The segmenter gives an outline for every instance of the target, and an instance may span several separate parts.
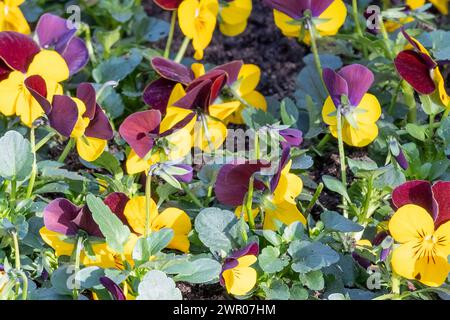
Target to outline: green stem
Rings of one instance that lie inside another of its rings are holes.
[[[85,24],[82,26],[84,27],[85,35],[85,41],[89,56],[91,61],[93,65],[97,65],[97,60],[95,56],[95,52],[92,44],[92,40],[91,31],[89,25]]]
[[[17,183],[16,179],[14,178],[11,182],[10,189],[11,187],[10,194],[10,199],[11,209],[14,209],[15,207],[16,201]]]
[[[70,138],[58,160],[58,162],[64,163],[68,155],[74,146],[75,144],[75,140],[72,138]]]
[[[372,198],[373,188],[373,176],[370,176],[369,180],[368,181],[368,187],[366,195],[364,202],[362,215],[362,219],[364,220],[360,221],[364,224],[366,224],[366,223],[370,217],[368,215],[369,208],[370,206],[370,202]]]
[[[180,48],[174,61],[178,63],[180,63],[182,60],[185,54],[187,49],[190,42],[190,39],[187,37],[185,37],[183,42]]]
[[[146,214],[145,227],[145,231],[144,235],[146,239],[151,232],[150,228],[151,218],[151,200],[152,202],[151,193],[151,185],[152,173],[150,169],[149,171],[146,178],[145,192],[146,206]]]
[[[306,212],[308,212],[312,209],[319,198],[323,190],[324,186],[324,184],[322,183],[320,183],[317,188],[313,196],[306,209]]]
[[[447,108],[444,113],[442,119],[445,119],[449,116],[450,112],[450,108]]]
[[[26,276],[22,271],[21,269],[20,252],[18,236],[16,230],[11,233],[13,240],[14,249],[15,255],[15,268],[17,272],[21,277],[23,282],[22,295],[22,299],[25,300],[27,299],[28,285],[28,280]],[[17,295],[20,287],[20,283],[16,283],[16,293]]]
[[[19,244],[17,233],[16,231],[11,232],[13,240],[15,255],[15,269],[18,271],[22,270],[21,269],[20,253]]]
[[[37,171],[36,158],[36,152],[35,131],[33,125],[30,130],[30,141],[34,159],[33,162],[32,170],[28,185],[27,190],[26,198],[29,199],[31,198],[36,178]]]
[[[323,74],[322,67],[319,54],[318,49],[316,38],[316,33],[315,26],[312,22],[310,18],[309,17],[306,21],[310,35],[311,43],[311,48],[314,58],[316,68],[321,80],[324,87],[326,90],[326,87],[323,78]]]
[[[189,188],[186,183],[180,183],[182,187],[185,192],[199,208],[203,208],[204,207],[200,200],[197,197]]]
[[[331,134],[329,133],[327,133],[319,142],[316,148],[317,150],[322,151],[322,150],[329,141],[331,138]]]
[[[82,236],[78,236],[75,250],[75,263],[74,276],[76,277],[77,274],[80,269],[80,262],[82,245],[83,241],[83,237]],[[78,293],[78,289],[75,280],[75,284],[73,290],[73,296],[74,300],[77,300],[79,295]]]
[[[55,131],[51,131],[43,138],[37,143],[36,142],[35,150],[36,152],[42,148],[50,139],[56,135],[56,133]]]
[[[174,10],[172,14],[171,23],[170,29],[166,45],[164,53],[164,57],[168,59],[170,55],[170,51],[173,39],[176,24],[177,16],[177,10]]]
[[[379,24],[381,32],[384,42],[386,53],[389,59],[393,61],[395,57],[393,52],[392,50],[391,41],[389,38],[389,36],[384,24],[383,18],[381,14],[380,14],[378,18],[379,18]]]
[[[247,194],[246,200],[245,209],[247,213],[249,225],[250,229],[255,229],[255,223],[253,214],[252,209],[253,200],[254,184],[254,177],[252,176],[249,181],[249,190]]]
[[[342,118],[342,113],[340,107],[337,110],[337,123],[338,145],[340,161],[341,175],[341,181],[346,191],[347,189],[347,182],[346,167],[345,152],[343,139],[342,132],[343,127]],[[342,200],[344,208],[344,217],[348,218],[348,215],[346,207],[347,205],[347,201],[345,197],[343,195]]]
[[[416,123],[417,119],[417,109],[416,102],[414,96],[414,91],[411,86],[404,81],[402,84],[403,91],[404,95],[405,104],[409,107],[409,110],[407,118],[408,119],[408,123]]]
[[[353,17],[355,24],[356,30],[358,35],[362,38],[365,36],[361,27],[359,16],[358,5],[357,0],[352,0]],[[363,45],[362,43],[363,54],[366,59],[368,55],[367,48],[364,43]]]
[[[395,106],[401,89],[402,87],[403,80],[404,79],[400,80],[397,86],[394,94],[392,97],[388,111],[389,114],[392,115],[393,115],[394,109]]]
[[[22,300],[27,300],[28,288],[28,279],[26,275],[23,271],[20,271],[19,274],[21,276],[23,284],[22,293]]]

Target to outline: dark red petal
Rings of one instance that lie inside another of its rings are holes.
[[[66,235],[76,235],[78,231],[78,226],[73,220],[77,217],[81,210],[82,209],[72,204],[69,200],[62,198],[58,198],[49,203],[45,208],[43,214],[44,225],[48,230],[52,231]]]
[[[52,108],[51,103],[47,99],[47,89],[45,80],[41,76],[37,75],[32,76],[25,79],[24,83],[26,87],[30,92],[33,97],[40,105],[47,115],[50,113]]]
[[[35,56],[40,50],[39,46],[33,41],[31,37],[15,32],[8,32],[0,32],[0,58],[12,69],[26,73],[29,65]]]
[[[439,181],[432,186],[433,196],[436,202],[438,207],[438,212],[435,221],[436,228],[446,222],[450,220],[450,182],[446,181]]]
[[[159,57],[154,57],[151,62],[153,67],[158,74],[165,79],[180,83],[187,85],[195,78],[192,70],[181,64],[174,62],[171,60]]]
[[[158,129],[161,121],[161,113],[157,110],[149,110],[135,113],[126,118],[120,127],[119,132],[123,139],[127,142],[140,158],[144,158],[152,148],[155,140],[149,135],[157,129]]]
[[[124,211],[126,205],[129,200],[129,197],[125,194],[120,192],[116,192],[108,195],[104,200],[104,202],[119,219],[126,225],[128,225],[128,222],[125,216]]]
[[[311,8],[311,1],[315,0],[264,0],[264,3],[268,6],[285,14],[294,19],[298,19],[303,17],[304,11]]]
[[[333,101],[336,106],[341,106],[341,96],[348,96],[348,85],[345,79],[340,75],[333,70],[326,67],[323,71],[323,79],[327,88],[329,94]]]
[[[8,67],[4,61],[0,59],[0,81],[2,81],[6,79],[11,71],[12,71],[12,69]]]
[[[47,116],[49,120],[50,126],[56,130],[57,132],[66,137],[70,136],[77,122],[78,118],[78,108],[74,100],[69,97],[61,95],[54,95],[53,99],[51,112]]]
[[[78,86],[76,95],[78,99],[80,99],[84,103],[86,107],[85,113],[81,116],[89,118],[91,120],[94,118],[96,110],[96,92],[94,88],[91,84],[87,83],[82,83]]]
[[[111,140],[114,135],[113,130],[108,118],[102,108],[97,104],[96,106],[96,110],[94,118],[90,122],[88,126],[85,131],[85,136],[90,137],[96,138],[104,140]]]
[[[159,110],[162,114],[166,113],[167,106],[172,92],[176,84],[177,83],[163,78],[159,78],[151,83],[144,89],[143,98],[144,102],[148,105],[153,109]]]
[[[416,180],[414,181],[410,181],[403,184],[393,190],[392,197],[393,204],[397,210],[404,205],[413,204],[421,207],[425,209],[433,216],[436,209],[433,199],[431,184],[429,181]]]
[[[230,85],[236,81],[238,80],[238,76],[241,69],[243,65],[243,61],[241,60],[237,60],[239,61],[233,61],[229,63],[219,66],[211,70],[221,70],[226,72],[228,76],[227,79],[227,84]]]
[[[163,9],[168,10],[176,10],[179,6],[183,0],[154,0],[154,1],[157,5]]]
[[[122,301],[126,300],[126,297],[122,289],[113,281],[109,278],[105,276],[101,276],[99,280],[102,285],[109,291],[114,298],[114,299],[118,301]]]
[[[174,106],[187,109],[193,109],[199,107],[204,107],[209,100],[209,95],[211,90],[212,82],[211,80],[205,80],[193,83],[192,87],[190,86],[187,91],[186,95],[179,100],[174,103]]]
[[[436,90],[436,86],[431,76],[430,71],[431,71],[422,55],[414,51],[410,50],[400,52],[394,61],[395,66],[401,77],[405,80],[418,92],[425,95],[432,94]]]
[[[215,191],[217,199],[220,203],[227,205],[234,206],[242,205],[245,195],[248,191],[248,187],[251,176],[263,168],[270,166],[269,164],[260,162],[255,164],[243,163],[245,164],[225,164],[219,171],[215,186]],[[255,181],[254,188],[260,190],[264,189],[264,185],[260,181]]]
[[[344,78],[347,83],[348,89],[348,97],[351,103],[354,107],[358,106],[361,101],[363,97],[368,91],[372,85],[374,81],[374,75],[371,70],[364,66],[359,64],[354,64],[344,67],[337,73]]]
[[[311,0],[311,6],[310,6],[313,17],[318,17],[336,0]]]
[[[73,222],[77,224],[78,228],[86,232],[88,235],[96,237],[103,238],[104,236],[101,231],[98,225],[93,218],[92,214],[86,205],[80,211],[77,216],[73,221]]]

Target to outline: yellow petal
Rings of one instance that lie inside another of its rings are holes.
[[[46,79],[52,80],[58,82],[64,81],[69,78],[69,69],[65,61],[56,51],[46,50],[41,50],[33,59],[27,71],[27,76],[35,75],[39,75]]]
[[[199,77],[204,75],[206,72],[205,73],[205,68],[203,64],[199,63],[193,63],[191,66],[191,70],[193,71],[195,78],[199,78]]]
[[[16,106],[16,113],[21,119],[22,123],[29,127],[31,127],[33,123],[37,118],[41,117],[44,113],[43,109],[38,102],[34,99],[29,91],[25,88],[23,88],[17,97]]]
[[[84,135],[85,130],[89,124],[90,123],[90,119],[88,118],[84,118],[82,117],[86,110],[86,106],[85,106],[84,102],[77,98],[72,98],[75,103],[76,103],[78,111],[78,119],[76,124],[71,134],[71,137],[76,138],[78,138]]]
[[[92,249],[95,255],[95,259],[91,259],[90,257],[86,255],[84,250],[82,251],[80,256],[81,262],[84,266],[97,266],[103,268],[115,268],[116,264],[113,252],[109,248],[106,243],[102,242],[104,243],[93,244]]]
[[[275,204],[280,203],[286,201],[291,203],[295,205],[296,203],[295,199],[299,196],[303,188],[303,183],[300,177],[294,174],[289,173],[290,168],[292,163],[291,159],[281,173],[278,185],[274,192],[273,197],[273,201]]]
[[[169,208],[165,210],[155,218],[152,224],[152,230],[159,230],[163,228],[169,228],[173,229],[174,233],[174,238],[171,242],[168,247],[174,249],[179,250],[183,252],[188,252],[190,244],[188,238],[188,234],[192,231],[192,226],[191,221],[188,215],[183,211],[179,209],[175,208]]]
[[[433,76],[434,80],[437,85],[438,89],[436,93],[439,97],[440,102],[442,102],[443,106],[447,108],[448,106],[449,108],[450,98],[447,93],[444,79],[438,67],[433,70]]]
[[[214,104],[209,106],[209,114],[214,117],[221,120],[225,120],[233,113],[237,111],[241,104],[239,101],[230,101],[232,102],[227,102],[219,104]]]
[[[224,279],[226,288],[228,293],[239,296],[245,295],[249,292],[255,287],[257,278],[257,274],[254,269],[249,267],[245,267],[241,268],[237,267],[232,269],[225,270],[222,275]]]
[[[16,6],[9,6],[7,14],[4,17],[4,29],[0,31],[15,31],[24,34],[30,34],[31,31],[27,21],[24,16],[21,10]],[[5,8],[0,8],[1,9],[5,12]],[[0,18],[1,20],[1,15]],[[1,28],[1,23],[0,26]]]
[[[318,22],[316,25],[317,30],[322,36],[331,35],[335,35],[346,20],[347,12],[346,6],[342,0],[335,0],[319,17],[319,19],[323,19],[325,22]]]
[[[294,24],[294,19],[293,19],[287,15],[277,10],[273,10],[274,18],[275,23],[285,36],[290,37],[298,37],[300,34],[301,26],[298,24]]]
[[[54,249],[57,257],[62,256],[71,256],[75,246],[74,242],[69,242],[62,240],[64,237],[64,235],[50,230],[44,227],[39,230],[40,234],[45,243]]]
[[[392,256],[391,262],[393,270],[398,274],[405,278],[410,279],[414,279],[416,272],[416,268],[415,247],[421,244],[417,241],[411,241],[406,243],[405,243],[394,249]]]
[[[431,3],[444,15],[448,15],[448,0],[430,0]]]
[[[442,285],[445,281],[450,271],[450,264],[448,263],[447,256],[442,256],[436,255],[432,257],[422,257],[416,261],[415,270],[416,273],[414,277],[422,283],[428,286],[434,287],[438,287]]]
[[[230,37],[236,36],[244,32],[247,26],[247,20],[243,22],[238,24],[227,24],[222,22],[219,26],[220,30],[222,33],[223,34]]]
[[[238,268],[247,267],[249,267],[255,263],[256,263],[257,259],[257,257],[253,255],[246,255],[237,259],[238,263]]]
[[[266,208],[264,220],[264,224],[263,229],[268,230],[277,230],[275,220],[277,220],[285,224],[285,225],[289,225],[294,222],[298,221],[305,225],[306,225],[306,221],[305,217],[301,214],[296,205],[286,201],[276,204],[274,204],[276,208],[273,210],[269,208]]]
[[[107,141],[101,139],[90,137],[83,136],[76,139],[76,143],[77,151],[79,155],[82,159],[86,161],[91,162],[95,161],[101,155],[105,149],[107,145]]]
[[[250,93],[255,90],[260,80],[261,74],[260,68],[256,65],[252,64],[244,64],[241,69],[239,73],[238,78],[240,85],[238,89],[238,93],[242,96]]]
[[[247,223],[248,219],[248,215],[246,210],[243,210],[243,206],[238,206],[235,210],[235,214],[238,219],[239,219],[242,217],[242,213],[244,215],[244,219]],[[253,210],[252,208],[253,217],[256,218],[259,214],[259,208],[254,208]]]
[[[416,205],[405,205],[396,211],[396,212],[392,217],[389,223],[389,230],[392,236],[397,242],[404,243],[411,241],[416,241],[427,235],[432,235],[434,232],[434,223],[432,218],[426,210]]]
[[[138,156],[133,150],[131,150],[127,158],[126,165],[127,173],[130,175],[136,174],[141,172],[145,172],[149,170],[152,164],[156,163],[160,161],[160,158],[158,153],[154,153],[150,158],[148,161],[146,161]]]
[[[19,94],[24,94],[22,89],[25,77],[22,73],[17,71],[14,71],[9,74],[8,78],[0,82],[0,112],[6,116],[11,116],[16,114],[16,105]]]
[[[185,127],[173,133],[165,138],[167,141],[169,146],[168,148],[168,152],[166,155],[169,160],[177,160],[182,159],[189,154],[193,146],[192,132],[194,128],[196,121],[196,116]]]
[[[425,0],[406,0],[406,4],[412,9],[414,10],[418,8],[423,6],[425,4]]]
[[[364,147],[368,145],[375,140],[378,135],[379,130],[376,124],[368,124],[358,123],[358,129],[353,128],[350,124],[345,121],[343,129],[343,139],[345,143],[351,146],[358,147]],[[337,137],[337,129],[335,126],[334,128],[330,127],[330,131],[332,132],[333,136]]]
[[[227,3],[221,10],[220,14],[225,24],[230,25],[235,25],[240,24],[246,21],[249,17],[251,13],[252,9],[252,0],[235,0]]]
[[[199,2],[196,0],[184,0],[180,5],[178,9],[178,16],[179,24],[180,28],[185,36],[191,39],[195,36],[196,32],[195,27],[195,22],[194,22],[197,10],[199,9]]]
[[[374,95],[370,94],[365,94],[362,99],[356,110],[364,110],[364,112],[356,113],[356,118],[358,123],[368,124],[372,124],[378,121],[381,115],[381,108],[380,104],[378,100]]]
[[[329,96],[326,100],[323,107],[322,112],[322,116],[324,121],[326,125],[336,126],[337,124],[336,112],[336,108],[333,101],[331,97]]]
[[[264,96],[260,93],[256,91],[252,91],[252,92],[242,96],[242,99],[247,102],[247,104],[254,108],[259,109],[265,111],[267,111],[267,102]],[[242,117],[242,112],[246,107],[246,105],[242,104],[241,104],[237,110],[226,119],[226,122],[230,122],[236,124],[244,124],[244,121]]]
[[[434,234],[434,238],[438,241],[435,245],[436,250],[438,254],[443,256],[446,257],[450,255],[450,222],[447,222],[441,225],[440,225],[438,229],[436,230]]]
[[[128,223],[135,232],[139,234],[145,234],[146,210],[146,200],[145,196],[136,196],[128,201],[126,205],[124,210],[124,214],[127,219]],[[150,206],[150,220],[148,225],[151,226],[153,219],[155,219],[158,214],[156,203],[151,199]]]
[[[203,151],[207,152],[218,149],[222,145],[226,138],[227,134],[227,127],[220,121],[208,116],[202,116],[207,119],[202,121],[198,120],[195,125],[194,132],[194,146],[199,148]]]

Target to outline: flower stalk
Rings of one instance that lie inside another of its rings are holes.
[[[180,63],[182,60],[187,50],[188,46],[190,42],[190,39],[187,37],[185,37],[183,42],[176,56],[174,61],[178,63]]]
[[[151,218],[151,200],[152,202],[151,193],[151,188],[152,172],[153,171],[149,170],[146,179],[145,191],[146,215],[145,228],[145,232],[144,237],[145,235],[146,239],[151,232],[150,228]]]
[[[337,112],[337,126],[338,142],[339,156],[340,160],[341,178],[342,183],[345,189],[346,191],[347,189],[347,182],[346,167],[345,152],[342,132],[343,128],[342,112],[340,107],[338,107]],[[348,213],[346,208],[347,204],[347,200],[343,195],[342,200],[342,201],[344,209],[343,208],[344,217],[348,218]]]
[[[175,28],[176,24],[177,16],[177,10],[174,10],[172,14],[171,21],[170,29],[166,45],[164,53],[164,57],[169,59],[171,46],[172,45]]]
[[[29,199],[31,198],[36,178],[37,173],[36,156],[36,149],[35,134],[35,130],[33,125],[30,130],[30,139],[31,147],[33,155],[33,161],[32,170],[28,185],[27,190],[26,198]]]
[[[58,162],[64,163],[68,155],[74,146],[75,144],[75,140],[72,138],[70,138],[58,160]]]

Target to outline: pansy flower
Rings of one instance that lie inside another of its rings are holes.
[[[267,5],[273,9],[275,23],[285,36],[298,38],[303,31],[303,24],[300,20],[305,18],[305,13],[309,11],[314,24],[319,34],[323,36],[328,36],[335,35],[344,23],[346,18],[347,12],[346,6],[342,0],[300,0],[296,1],[288,0],[263,0]],[[303,41],[309,44],[309,34],[307,30]]]
[[[20,7],[26,0],[0,0],[0,31],[13,31],[18,32],[24,34],[28,34],[31,32],[28,23],[21,10]]]
[[[401,77],[409,83],[418,93],[426,95],[432,95],[432,98],[440,103],[445,107],[448,107],[450,102],[450,98],[446,92],[444,79],[440,71],[437,63],[433,59],[427,49],[418,41],[414,38],[410,36],[403,30],[401,31],[412,47],[412,49],[404,50],[398,54],[394,61],[395,66]]]
[[[259,191],[263,194],[260,204],[260,207],[265,213],[263,224],[263,229],[276,230],[278,221],[288,225],[296,221],[306,224],[306,220],[297,207],[296,203],[296,199],[301,193],[303,186],[302,180],[297,175],[290,173],[290,170],[292,162],[289,158],[290,148],[285,148],[282,154],[275,173],[267,186],[261,181],[254,179],[253,189]],[[266,162],[253,163],[245,162],[243,163],[227,164],[222,167],[218,174],[215,186],[215,193],[218,201],[223,204],[237,207],[235,213],[240,217],[243,212],[246,218],[246,212],[242,208],[245,197],[249,190],[250,178],[257,173],[261,173],[263,169],[269,168],[270,164]],[[254,216],[258,215],[259,211],[253,211]]]
[[[392,236],[400,245],[394,249],[391,261],[393,270],[404,278],[417,280],[428,286],[438,287],[444,283],[450,271],[450,266],[448,259],[450,252],[450,182],[439,181],[433,184],[427,181],[410,181],[396,188],[392,195],[393,204],[396,210],[389,223],[389,230]]]
[[[447,15],[448,13],[448,0],[429,0],[442,14]],[[426,1],[427,0],[406,0],[406,3],[410,8],[414,10],[421,7],[425,5]]]
[[[228,88],[233,91],[231,100],[235,100],[234,96],[238,96],[241,103],[236,111],[229,115],[224,121],[228,123],[229,122],[236,124],[244,124],[244,122],[241,113],[248,105],[266,111],[267,109],[267,103],[265,97],[260,93],[256,89],[261,77],[261,70],[257,65],[251,64],[243,64],[240,69],[236,77],[232,75],[236,74],[235,72],[229,76],[228,83]],[[191,66],[192,69],[196,77],[200,77],[206,73],[203,65],[196,63]],[[218,101],[223,100],[219,96]],[[220,108],[220,103],[218,107]]]
[[[87,250],[84,243],[80,255],[81,263],[86,266],[96,265],[105,268],[117,268],[118,264],[117,255],[110,249],[106,243],[103,235],[94,220],[87,206],[81,207],[76,206],[68,200],[61,198],[52,201],[44,210],[43,217],[45,226],[39,231],[42,238],[48,245],[54,249],[57,257],[62,256],[72,256],[76,246],[78,236],[83,236],[89,239],[91,250]],[[131,234],[129,241],[125,247],[125,255],[131,260],[131,253],[138,238]]]
[[[251,243],[245,247],[232,253],[225,259],[220,276],[220,284],[225,287],[228,293],[238,296],[243,296],[247,294],[255,287],[257,280],[257,273],[255,269],[250,267],[257,262],[257,258],[259,254],[259,247],[257,243]]]
[[[52,97],[51,104],[48,100],[48,96],[45,91],[44,79],[38,76],[30,77],[26,82],[26,87],[48,116],[50,126],[63,136],[70,137],[75,140],[78,153],[81,158],[89,162],[95,161],[103,152],[107,145],[107,141],[113,139],[113,131],[110,123],[104,111],[97,103],[95,90],[91,84],[87,83],[83,83],[78,86],[76,97],[72,98],[67,96],[57,95]]]
[[[80,38],[76,36],[77,30],[74,26],[72,28],[69,21],[49,13],[46,13],[40,17],[36,27],[36,34],[38,42],[41,48],[46,49],[52,49],[59,53],[67,63],[71,75],[75,74],[81,70],[89,61],[89,54],[85,42]]]
[[[377,98],[373,95],[367,93],[374,80],[374,75],[369,69],[362,65],[355,64],[344,67],[338,73],[330,69],[324,69],[323,74],[324,81],[330,95],[326,100],[323,107],[322,114],[325,123],[329,126],[331,134],[335,137],[338,137],[337,118],[337,112],[341,112],[342,118],[342,134],[344,142],[350,146],[363,147],[371,143],[378,136],[378,128],[376,124],[381,115],[381,107]]]
[[[171,228],[174,232],[174,237],[167,248],[178,250],[186,253],[189,251],[190,243],[188,236],[192,229],[191,221],[189,217],[184,211],[177,208],[167,208],[158,214],[158,207],[152,199],[150,205],[151,211],[148,230],[157,231],[164,228]],[[124,193],[114,193],[105,198],[105,203],[110,207],[111,211],[117,215],[121,219],[124,224],[128,225],[137,236],[143,235],[145,231],[146,215],[146,201],[145,196],[137,196],[130,199]]]
[[[229,36],[234,36],[238,35],[243,32],[246,28],[248,19],[251,13],[252,9],[252,0],[228,0],[226,1],[220,2],[220,7],[219,26],[220,30],[224,35]]]
[[[50,102],[54,94],[62,94],[62,88],[59,83],[69,78],[69,69],[67,64],[60,54],[52,50],[40,49],[38,45],[28,36],[14,32],[0,32],[0,112],[7,116],[11,116],[15,115],[19,116],[24,124],[30,127],[35,120],[44,114],[44,111],[36,100],[32,96],[30,92],[25,85],[26,80],[33,76],[39,76],[45,80],[45,85],[46,97]]]
[[[132,149],[129,154],[126,164],[128,174],[133,174],[146,171],[154,164],[161,162],[179,160],[183,159],[190,151],[193,145],[191,136],[191,132],[194,126],[195,121],[193,114],[185,109],[178,112],[173,112],[169,111],[164,119],[161,119],[161,114],[159,110],[148,110],[135,113],[126,118],[120,127],[119,132],[123,139],[129,144]]]
[[[198,60],[203,58],[203,51],[210,44],[216,25],[217,16],[219,9],[219,5],[217,0],[184,0],[180,5],[178,9],[178,15],[179,25],[184,35],[192,41],[195,52],[194,58]]]

